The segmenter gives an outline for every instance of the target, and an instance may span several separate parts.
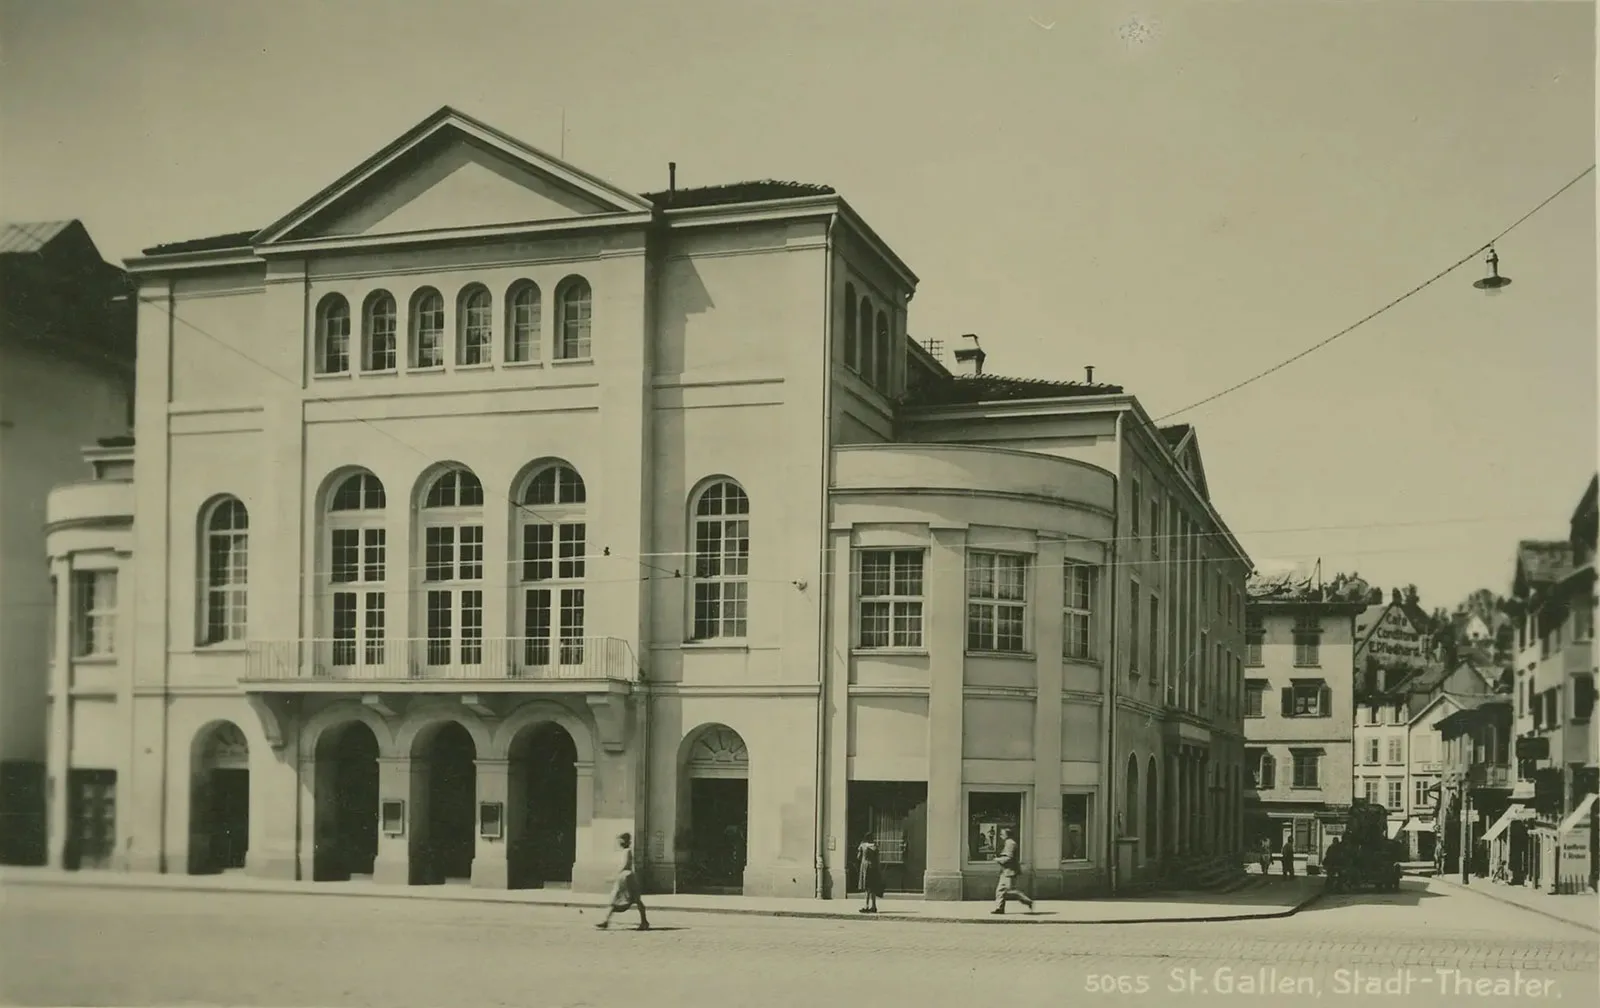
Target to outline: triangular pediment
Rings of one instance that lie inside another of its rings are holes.
[[[255,245],[316,239],[395,235],[579,219],[586,217],[650,212],[651,203],[449,108],[440,111],[256,236]]]

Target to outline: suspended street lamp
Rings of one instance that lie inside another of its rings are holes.
[[[1490,275],[1475,282],[1473,286],[1491,295],[1496,295],[1505,287],[1511,284],[1511,278],[1503,277],[1498,273],[1499,258],[1495,250],[1491,245],[1486,262],[1490,270]]]

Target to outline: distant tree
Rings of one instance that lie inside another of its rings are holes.
[[[1408,584],[1405,590],[1403,601],[1406,606],[1411,607],[1418,607],[1420,598],[1416,584]]]

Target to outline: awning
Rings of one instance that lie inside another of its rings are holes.
[[[1389,827],[1388,838],[1393,839],[1397,837],[1401,831],[1404,825],[1403,821],[1391,822]]]
[[[1561,822],[1557,830],[1557,835],[1563,835],[1587,819],[1591,809],[1599,796],[1592,793],[1585,796],[1574,811]]]
[[[1480,839],[1484,842],[1492,841],[1506,831],[1514,820],[1524,817],[1525,806],[1518,804],[1512,804],[1506,810],[1485,833]]]
[[[1417,819],[1412,819],[1405,824],[1405,832],[1418,833],[1433,833],[1436,829],[1435,822],[1431,820],[1426,821]]]

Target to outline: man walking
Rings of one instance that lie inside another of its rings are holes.
[[[1001,848],[995,859],[1000,868],[1000,873],[995,896],[995,907],[990,913],[1003,916],[1008,900],[1016,900],[1031,910],[1033,906],[1033,900],[1025,893],[1015,887],[1015,882],[1020,870],[1020,862],[1017,843],[1012,829],[1006,828],[1001,832],[1002,842]]]

